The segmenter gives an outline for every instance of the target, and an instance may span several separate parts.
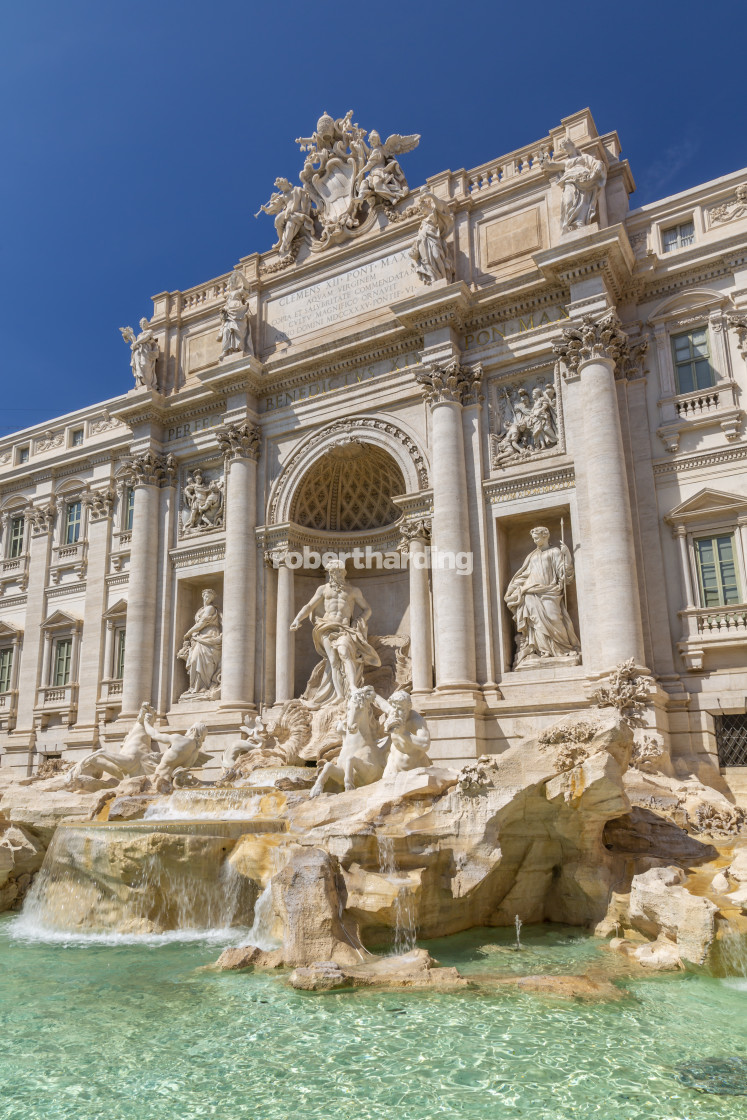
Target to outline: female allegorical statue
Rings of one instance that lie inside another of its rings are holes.
[[[219,688],[222,653],[222,630],[220,613],[214,605],[215,593],[212,589],[205,589],[202,593],[203,606],[196,612],[194,624],[185,634],[182,647],[177,654],[177,658],[184,659],[190,682],[189,689],[183,694],[183,698],[193,698],[200,695],[213,693]]]
[[[516,654],[513,668],[528,667],[552,659],[558,659],[575,664],[579,663],[580,644],[564,602],[566,585],[574,579],[574,568],[571,554],[564,542],[554,548],[549,546],[549,530],[541,525],[532,529],[530,534],[536,546],[510,581],[504,598],[514,617],[516,629]]]

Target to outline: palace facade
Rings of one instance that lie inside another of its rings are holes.
[[[613,667],[630,660],[650,677],[649,730],[683,778],[717,762],[738,795],[747,762],[747,453],[744,404],[747,368],[747,169],[640,208],[628,208],[634,181],[615,132],[600,136],[588,110],[565,119],[543,139],[469,171],[446,171],[411,189],[402,169],[418,136],[381,137],[325,115],[305,141],[300,186],[281,179],[265,208],[275,219],[277,246],[242,258],[228,274],[189,290],[159,293],[140,331],[125,329],[136,384],[122,395],[0,440],[0,743],[2,765],[31,773],[46,756],[77,759],[99,746],[120,743],[146,699],[166,727],[206,723],[208,753],[219,755],[247,716],[303,695],[320,659],[310,625],[290,626],[324,578],[322,554],[348,555],[348,577],[372,609],[367,633],[399,685],[407,683],[432,732],[432,759],[453,765],[505,747],[589,701]]]

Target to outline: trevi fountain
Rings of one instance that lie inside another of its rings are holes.
[[[206,286],[155,296],[153,318],[124,329],[135,386],[112,400],[0,441],[0,994],[0,1117],[10,1120],[283,1119],[420,1120],[521,1116],[539,1120],[736,1120],[747,1115],[747,669],[744,480],[736,463],[747,454],[738,399],[747,357],[743,247],[747,242],[746,171],[693,189],[684,273],[666,238],[683,198],[629,211],[632,176],[614,133],[602,137],[584,110],[532,145],[472,171],[444,172],[411,190],[401,166],[419,135],[381,135],[325,113],[301,146],[299,181],[279,177],[262,211],[273,219],[277,243]]]

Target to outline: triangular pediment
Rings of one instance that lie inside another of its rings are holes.
[[[709,488],[704,488],[674,508],[666,515],[665,520],[670,523],[683,522],[691,520],[706,520],[712,517],[736,516],[747,513],[747,497],[740,495],[726,493]]]
[[[21,629],[7,622],[0,622],[0,639],[5,639],[9,638],[14,639],[18,637],[23,633]]]
[[[104,620],[111,620],[125,617],[127,610],[127,600],[124,599],[120,599],[110,607],[107,610],[102,616]]]
[[[41,626],[42,630],[59,628],[64,627],[70,627],[74,628],[80,626],[83,620],[64,611],[57,610],[47,617]]]

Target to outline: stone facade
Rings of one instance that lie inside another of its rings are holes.
[[[309,139],[299,187],[283,179],[266,208],[276,218],[277,246],[242,258],[230,273],[187,291],[159,293],[139,335],[127,327],[135,385],[121,396],[0,440],[0,745],[3,765],[31,772],[46,755],[78,759],[97,746],[120,745],[147,700],[160,727],[176,731],[206,724],[205,752],[219,758],[249,713],[301,696],[318,660],[310,628],[289,629],[325,574],[313,553],[362,551],[369,558],[347,572],[371,608],[370,635],[410,637],[410,674],[415,705],[429,720],[432,760],[451,765],[503,750],[581,706],[617,664],[632,659],[651,679],[647,719],[682,775],[716,759],[716,718],[745,712],[747,689],[747,451],[742,400],[747,383],[747,170],[630,211],[633,178],[615,133],[599,136],[588,110],[561,121],[543,140],[470,171],[444,172],[411,190],[400,167],[418,136],[381,137],[325,115]],[[701,541],[728,540],[707,604]],[[683,367],[672,337],[690,339],[692,362]]]

